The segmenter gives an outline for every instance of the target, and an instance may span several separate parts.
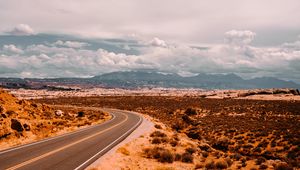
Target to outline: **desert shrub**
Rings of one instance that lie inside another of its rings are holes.
[[[292,170],[294,169],[287,164],[287,163],[282,162],[280,163],[279,163],[275,165],[274,166],[274,170]]]
[[[29,125],[25,123],[24,125],[23,123],[23,126],[26,131],[30,131],[30,129],[31,129]]]
[[[214,151],[213,154],[213,156],[217,157],[215,158],[220,158],[223,154],[223,153],[218,151]]]
[[[181,161],[187,163],[193,163],[193,155],[187,152],[183,153],[181,157]]]
[[[166,137],[168,136],[164,133],[160,131],[155,131],[149,135],[151,136],[149,137]]]
[[[251,144],[247,144],[243,145],[243,148],[253,148],[253,145]]]
[[[185,151],[191,154],[195,153],[196,151],[196,149],[192,147],[188,147],[190,148],[186,148]]]
[[[256,165],[260,165],[266,161],[267,160],[263,157],[258,157],[255,161]]]
[[[13,115],[18,113],[16,113],[16,112],[12,110],[9,110],[5,113],[9,116]]]
[[[3,113],[4,109],[4,108],[1,104],[0,106],[0,113]]]
[[[271,147],[276,147],[276,145],[277,145],[275,140],[272,140],[270,144],[271,144]]]
[[[154,137],[151,142],[153,144],[167,143],[168,142],[168,138],[166,137]]]
[[[300,147],[296,147],[296,148],[290,150],[287,155],[287,158],[291,159],[295,159],[297,156],[297,152],[299,155],[300,149]]]
[[[196,139],[201,139],[201,136],[198,128],[190,128],[186,133],[186,134],[189,138]]]
[[[158,144],[162,143],[160,138],[156,137],[154,137],[151,141],[152,144]]]
[[[268,146],[269,142],[266,140],[264,140],[260,142],[257,146],[258,147],[264,147],[264,148]]]
[[[1,116],[3,118],[7,118],[6,114],[2,113]]]
[[[184,115],[181,117],[183,121],[189,124],[192,124],[193,120],[187,115]]]
[[[226,161],[222,159],[220,159],[216,161],[215,165],[217,169],[224,169],[228,168],[228,165]]]
[[[190,115],[196,115],[197,114],[197,110],[193,108],[188,108],[187,110],[186,108],[185,114]]]
[[[245,163],[247,160],[247,158],[244,157],[239,160],[243,163]]]
[[[174,134],[172,137],[174,140],[179,141],[180,139],[178,136],[178,134]]]
[[[124,147],[120,147],[117,151],[123,154],[128,156],[129,154],[130,156],[130,152]]]
[[[153,126],[157,129],[162,129],[161,125],[156,124]]]
[[[251,150],[254,152],[260,153],[262,151],[261,147],[257,147],[259,146],[255,147],[255,148]]]
[[[207,153],[209,152],[203,151],[202,154],[203,157],[207,158],[209,154]]]
[[[171,140],[170,143],[171,146],[174,147],[178,145],[178,141],[174,140]]]
[[[165,149],[166,150],[163,150],[160,154],[160,158],[159,156],[158,161],[163,163],[167,162],[168,163],[172,163],[174,160],[174,156],[170,151]]]
[[[182,121],[177,120],[176,122],[171,125],[172,129],[176,130],[177,132],[186,128],[186,124]]]
[[[84,117],[85,113],[82,111],[80,111],[77,113],[77,117]]]
[[[233,161],[228,157],[226,157],[225,160],[227,163],[228,167],[230,167],[233,163]]]
[[[203,167],[203,165],[198,163],[198,164],[195,165],[195,169],[202,169]]]
[[[291,89],[289,90],[291,94],[296,95],[300,95],[300,93],[298,89]]]
[[[259,169],[267,169],[269,167],[265,164],[261,164],[259,167]]]
[[[205,168],[208,169],[215,169],[215,162],[211,159],[209,160],[205,163]]]
[[[236,160],[240,160],[242,157],[242,155],[238,153],[237,153],[230,155],[231,158]]]
[[[166,163],[164,162],[171,163],[174,161],[174,155],[167,149],[166,149],[159,147],[155,147],[153,148],[147,148],[143,150],[145,157],[148,158],[156,159],[160,162]]]
[[[207,151],[211,149],[209,145],[207,144],[203,144],[199,145],[199,148],[202,150]]]
[[[182,155],[178,153],[176,153],[175,155],[175,159],[174,157],[175,161],[181,161],[182,157]]]
[[[18,132],[22,132],[24,129],[21,123],[19,123],[21,122],[16,119],[11,119],[11,129],[18,131]]]
[[[37,108],[39,106],[35,103],[31,103],[31,106]]]
[[[219,150],[226,151],[228,150],[228,147],[230,142],[228,138],[227,137],[223,137],[217,140],[217,141],[213,143],[212,147]]]

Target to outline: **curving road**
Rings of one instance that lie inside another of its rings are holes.
[[[142,123],[143,119],[139,116],[130,112],[118,110],[107,109],[105,110],[113,115],[112,119],[102,124],[91,126],[87,128],[55,137],[32,143],[1,151],[0,152],[0,169],[22,169],[26,170],[45,169],[53,170],[84,169],[124,139]]]

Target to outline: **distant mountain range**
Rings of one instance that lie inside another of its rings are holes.
[[[0,85],[7,88],[26,88],[33,89],[46,88],[55,89],[60,86],[73,85],[92,87],[119,88],[129,88],[127,89],[146,87],[154,87],[177,88],[191,88],[214,89],[242,89],[265,88],[300,88],[300,85],[295,83],[296,82],[282,80],[272,77],[263,77],[251,79],[246,80],[234,74],[199,74],[195,76],[189,77],[183,77],[177,74],[165,74],[154,72],[149,72],[131,71],[129,72],[114,72],[101,75],[90,78],[73,78],[33,79],[27,78],[23,79],[19,78],[0,78]]]

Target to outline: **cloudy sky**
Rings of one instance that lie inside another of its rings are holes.
[[[0,0],[0,77],[87,77],[114,71],[141,70],[180,74],[186,76],[202,73],[235,73],[245,78],[268,76],[274,76],[282,79],[300,82],[300,0],[228,0],[224,1],[216,0],[191,0],[187,1],[179,0],[112,0],[108,1],[100,0],[88,0],[84,1],[76,0],[53,0],[49,1],[35,0]]]

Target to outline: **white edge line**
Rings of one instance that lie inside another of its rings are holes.
[[[100,124],[88,127],[75,131],[60,135],[59,136],[51,137],[47,139],[45,139],[38,141],[23,145],[15,147],[15,148],[8,149],[3,151],[0,151],[0,155],[5,153],[20,149],[34,145],[45,142],[60,138],[66,136],[81,132],[87,130],[91,129],[92,128],[106,124],[110,122],[115,119],[115,115],[113,113],[109,113],[112,115],[112,119],[109,120]]]
[[[120,139],[125,136],[129,133],[131,133],[133,129],[137,128],[137,126],[139,126],[143,119],[142,120],[141,116],[139,116],[139,120],[137,124],[135,126],[130,129],[125,133],[111,143],[97,153],[86,161],[80,165],[76,168],[73,170],[78,170],[87,163],[94,158],[100,154],[108,148],[114,144]]]

